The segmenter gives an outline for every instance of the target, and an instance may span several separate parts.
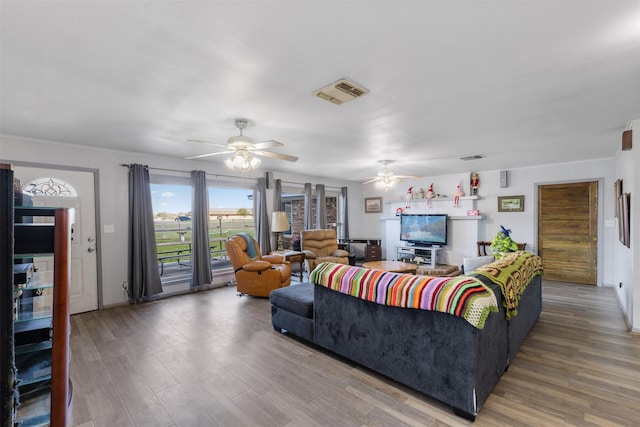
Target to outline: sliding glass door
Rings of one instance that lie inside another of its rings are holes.
[[[283,234],[283,243],[285,249],[290,249],[299,250],[299,246],[300,232],[304,230],[304,220],[305,210],[304,195],[288,192],[282,194],[282,208],[286,213],[291,227],[289,231]],[[337,235],[340,236],[340,229],[341,225],[338,221],[338,199],[337,195],[331,194],[327,194],[325,201],[326,223],[327,228],[332,228],[337,230]],[[312,218],[316,219],[317,204],[315,196],[311,202]]]
[[[154,219],[158,257],[158,266],[163,287],[169,293],[188,289],[191,274],[192,234],[191,211],[191,186],[187,181],[176,178],[172,180],[166,177],[157,178],[151,185]],[[255,232],[253,200],[253,188],[224,188],[215,183],[210,183],[208,187],[209,195],[209,233],[212,273],[214,284],[218,281],[224,281],[234,276],[223,242],[228,236],[241,231],[253,236]]]

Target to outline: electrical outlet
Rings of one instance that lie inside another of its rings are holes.
[[[619,282],[619,288],[622,288],[623,284],[622,282]]]

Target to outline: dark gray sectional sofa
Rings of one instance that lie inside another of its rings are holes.
[[[474,327],[463,318],[440,312],[380,305],[309,283],[291,286],[273,291],[270,297],[272,305],[272,324],[277,331],[286,331],[325,348],[451,406],[457,415],[473,420],[514,357],[541,312],[541,275],[533,277],[521,297],[517,316],[506,320],[500,288],[482,276],[477,277],[494,291],[501,311],[489,315],[482,330]]]

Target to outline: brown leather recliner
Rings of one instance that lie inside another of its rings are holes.
[[[310,273],[318,264],[324,262],[330,262],[344,264],[349,264],[348,252],[338,248],[338,243],[335,229],[314,229],[312,230],[306,230],[301,232],[301,247],[305,255],[305,262]]]
[[[261,255],[259,245],[255,240],[251,239],[256,251],[256,257],[252,260],[247,252],[247,242],[243,236],[239,235],[232,235],[225,242],[225,247],[234,268],[237,285],[237,289],[239,293],[255,296],[268,297],[270,292],[274,289],[289,286],[291,281],[291,267],[290,262],[284,260],[283,255]]]

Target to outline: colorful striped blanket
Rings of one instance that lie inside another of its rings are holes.
[[[509,319],[513,316],[517,315],[517,307],[522,294],[534,276],[543,274],[542,260],[540,257],[525,251],[507,252],[502,258],[475,270],[471,276],[482,275],[501,287],[503,297],[503,305],[506,309],[506,318]]]
[[[310,273],[310,281],[316,285],[320,285],[339,292],[383,305],[438,311],[461,317],[478,329],[482,329],[490,312],[498,312],[497,300],[492,290],[475,278],[463,276],[455,277],[430,277],[388,272],[332,263],[321,263]]]

